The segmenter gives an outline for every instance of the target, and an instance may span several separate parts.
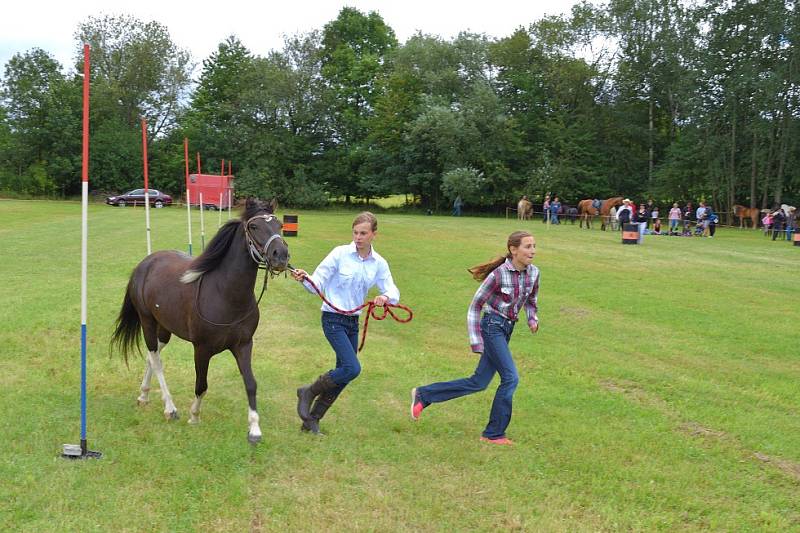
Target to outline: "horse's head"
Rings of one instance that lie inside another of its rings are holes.
[[[612,207],[618,207],[624,204],[624,198],[622,197],[613,197],[608,200],[608,210]]]
[[[248,197],[241,220],[243,224],[249,252],[255,262],[265,265],[270,271],[277,272],[285,271],[288,265],[289,257],[288,245],[281,236],[282,225],[274,214],[277,204],[275,200],[266,202]]]

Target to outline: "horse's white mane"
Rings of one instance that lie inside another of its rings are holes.
[[[188,284],[193,282],[200,278],[203,274],[203,272],[192,270],[186,270],[180,278],[180,283]]]

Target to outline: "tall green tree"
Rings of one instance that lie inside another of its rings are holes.
[[[75,129],[80,123],[80,95],[78,82],[65,77],[58,62],[42,49],[35,48],[27,52],[14,55],[7,64],[0,94],[4,102],[6,137],[2,151],[8,164],[7,179],[9,188],[33,194],[65,194],[76,190],[79,182],[75,178],[80,155],[80,133]]]
[[[246,156],[248,141],[244,136],[242,130],[245,120],[245,114],[242,109],[242,99],[253,77],[255,58],[236,36],[228,36],[209,57],[203,60],[203,67],[183,123],[183,132],[189,139],[192,152],[199,152],[208,160],[204,166],[206,170],[212,171],[221,159],[229,159],[241,163]]]
[[[375,11],[365,15],[356,9],[346,7],[341,10],[337,18],[324,26],[322,37],[322,75],[332,95],[329,110],[330,134],[325,147],[325,155],[330,173],[329,187],[332,193],[345,196],[348,202],[351,195],[357,192],[366,152],[364,144],[368,134],[367,123],[372,114],[382,85],[381,81],[388,73],[387,55],[398,46],[394,32]]]

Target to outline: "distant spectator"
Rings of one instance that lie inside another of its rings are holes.
[[[653,228],[652,230],[654,234],[660,235],[661,233],[661,223],[659,218],[654,218],[653,221]]]
[[[686,206],[683,212],[683,225],[684,233],[688,228],[690,231],[692,221],[695,215],[695,211],[692,202],[687,202]]]
[[[624,231],[624,225],[630,223],[633,215],[632,211],[631,200],[625,198],[622,205],[617,212],[616,217],[621,227]]]
[[[678,224],[682,217],[680,209],[678,203],[673,203],[673,205],[669,212],[669,224],[670,234],[677,233]]]
[[[704,202],[700,202],[700,204],[696,211],[695,216],[698,225],[704,225],[706,210],[706,205]]]
[[[795,210],[794,215],[787,213],[785,226],[786,230],[786,239],[790,242],[793,238],[793,234],[797,228],[798,215]]]
[[[654,204],[653,200],[649,199],[646,204],[645,209],[645,213],[647,217],[647,227],[650,227],[652,220],[652,215],[653,211],[657,211],[657,207]]]
[[[718,216],[713,210],[712,206],[707,206],[705,216],[706,226],[703,234],[713,239],[715,233],[716,224],[719,222]]]
[[[639,233],[638,242],[641,243],[643,239],[643,236],[647,226],[648,216],[647,218],[646,207],[644,204],[641,204],[637,213],[634,215],[633,222],[638,224],[639,228]]]
[[[614,206],[612,206],[609,211],[609,217],[611,225],[612,231],[617,231],[619,226],[619,221],[617,217],[617,208]]]
[[[772,227],[773,219],[772,213],[768,211],[762,219],[762,224],[764,231],[764,235],[768,235]]]
[[[657,206],[650,211],[650,219],[654,226],[656,220],[659,220],[659,210]],[[660,226],[660,221],[659,223],[659,228]]]
[[[783,232],[786,219],[786,217],[782,209],[778,208],[772,215],[773,219],[772,224],[772,240],[775,241],[778,234]]]
[[[458,195],[455,199],[453,203],[452,217],[453,216],[461,216],[461,210],[463,203],[462,199],[460,195]]]
[[[543,223],[547,222],[550,215],[550,193],[546,194],[542,205],[543,211]]]
[[[550,205],[551,221],[552,224],[560,224],[559,217],[559,213],[561,209],[561,204],[557,195],[553,201]]]

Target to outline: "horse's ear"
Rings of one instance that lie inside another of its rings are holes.
[[[278,207],[278,203],[277,198],[272,198],[267,204],[268,209],[271,213],[275,213]]]

